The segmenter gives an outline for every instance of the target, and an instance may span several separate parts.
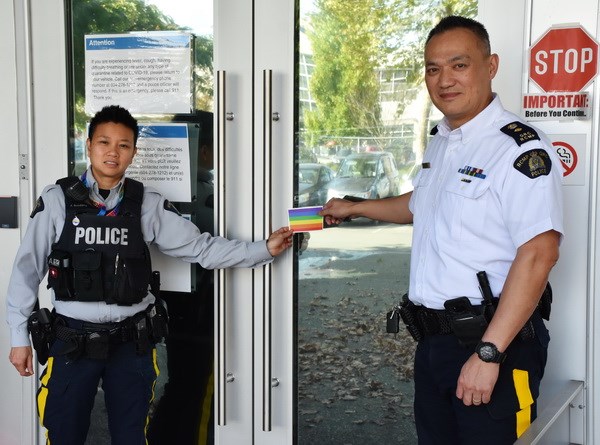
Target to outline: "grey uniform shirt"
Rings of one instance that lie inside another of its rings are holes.
[[[237,267],[257,267],[268,263],[273,260],[266,246],[266,241],[246,242],[231,240],[201,232],[194,224],[165,207],[165,198],[155,189],[145,186],[141,213],[141,229],[146,243],[156,245],[161,252],[188,262],[196,262],[206,269]],[[27,327],[27,320],[35,305],[39,285],[47,273],[47,258],[51,251],[51,245],[59,240],[65,221],[65,197],[59,185],[50,185],[45,188],[40,197],[34,216],[30,219],[25,236],[16,255],[7,293],[7,321],[11,329],[11,347],[26,346],[30,345]],[[73,318],[96,323],[117,322],[143,310],[156,299],[150,292],[140,303],[130,306],[109,305],[104,302],[57,301],[52,292],[52,302],[57,313]],[[111,210],[118,202],[123,180],[111,190],[106,200],[99,195],[99,189],[90,169],[87,178],[91,199],[104,205]]]

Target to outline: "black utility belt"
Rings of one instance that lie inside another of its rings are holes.
[[[57,355],[65,355],[70,360],[75,360],[80,358],[107,359],[116,345],[131,342],[135,343],[137,355],[145,355],[159,342],[168,335],[168,317],[166,309],[161,302],[148,306],[146,310],[140,312],[119,322],[111,323],[93,323],[75,319],[61,315],[44,308],[33,313],[28,324],[34,346],[41,364],[45,364],[48,356],[50,347],[58,340],[57,346],[53,353]]]
[[[412,337],[417,341],[431,335],[455,335],[463,346],[473,347],[479,342],[493,316],[498,300],[494,299],[490,304],[478,305],[472,305],[467,297],[460,297],[445,301],[445,310],[438,310],[416,305],[409,300],[406,294],[401,303],[388,314],[388,332],[395,332],[389,328],[398,324],[401,318]],[[519,333],[519,338],[523,340],[530,340],[535,338],[535,332],[531,318],[525,324]]]

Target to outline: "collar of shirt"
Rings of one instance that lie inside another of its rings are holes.
[[[450,134],[454,133],[460,135],[461,141],[464,143],[468,142],[474,135],[480,134],[482,128],[489,125],[497,120],[501,116],[504,111],[501,101],[497,94],[493,93],[493,99],[491,103],[475,117],[458,128],[453,130],[449,126],[446,118],[442,119],[438,125],[438,134],[443,137],[449,137]]]
[[[109,196],[105,199],[100,195],[99,191],[99,187],[97,182],[93,175],[91,165],[86,172],[85,182],[87,187],[90,191],[90,198],[96,202],[103,203],[106,208],[110,210],[116,206],[119,202],[119,198],[121,187],[123,187],[125,176],[122,177],[116,186],[111,189]],[[83,178],[83,175],[80,177]]]

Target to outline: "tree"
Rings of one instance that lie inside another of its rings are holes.
[[[401,116],[408,104],[418,101],[422,104],[415,130],[417,159],[426,146],[432,105],[424,89],[423,76],[423,49],[428,32],[442,17],[453,14],[473,17],[477,10],[477,0],[357,0],[350,2],[343,0],[316,0],[316,12],[310,15],[311,20],[307,35],[311,42],[315,67],[309,87],[316,104],[317,110],[305,112],[305,125],[310,144],[314,145],[318,136],[323,134],[343,136],[383,136],[388,131],[381,123],[378,70],[383,71],[401,70],[407,73],[404,88],[396,92],[397,116]]]
[[[382,50],[391,67],[406,70],[408,74],[406,83],[407,87],[398,99],[397,115],[402,115],[406,106],[417,98],[421,98],[421,111],[417,119],[418,124],[415,130],[415,143],[417,154],[417,160],[421,158],[427,143],[430,126],[430,116],[432,109],[432,104],[424,86],[424,62],[423,53],[426,39],[429,32],[442,18],[451,15],[459,15],[469,17],[475,17],[477,12],[477,0],[389,0],[387,6],[388,10],[381,30],[385,44]]]
[[[304,115],[307,130],[314,140],[325,134],[340,136],[354,136],[371,134],[372,129],[380,126],[379,91],[378,81],[375,69],[377,65],[377,49],[380,44],[377,35],[373,30],[379,28],[382,17],[381,0],[316,0],[317,11],[311,18],[311,23],[307,34],[312,43],[313,57],[316,68],[311,79],[310,89],[318,108],[313,111],[306,111]]]

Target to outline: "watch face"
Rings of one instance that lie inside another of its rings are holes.
[[[479,354],[482,360],[486,361],[491,360],[495,357],[495,352],[493,347],[488,345],[482,345],[479,350]]]

